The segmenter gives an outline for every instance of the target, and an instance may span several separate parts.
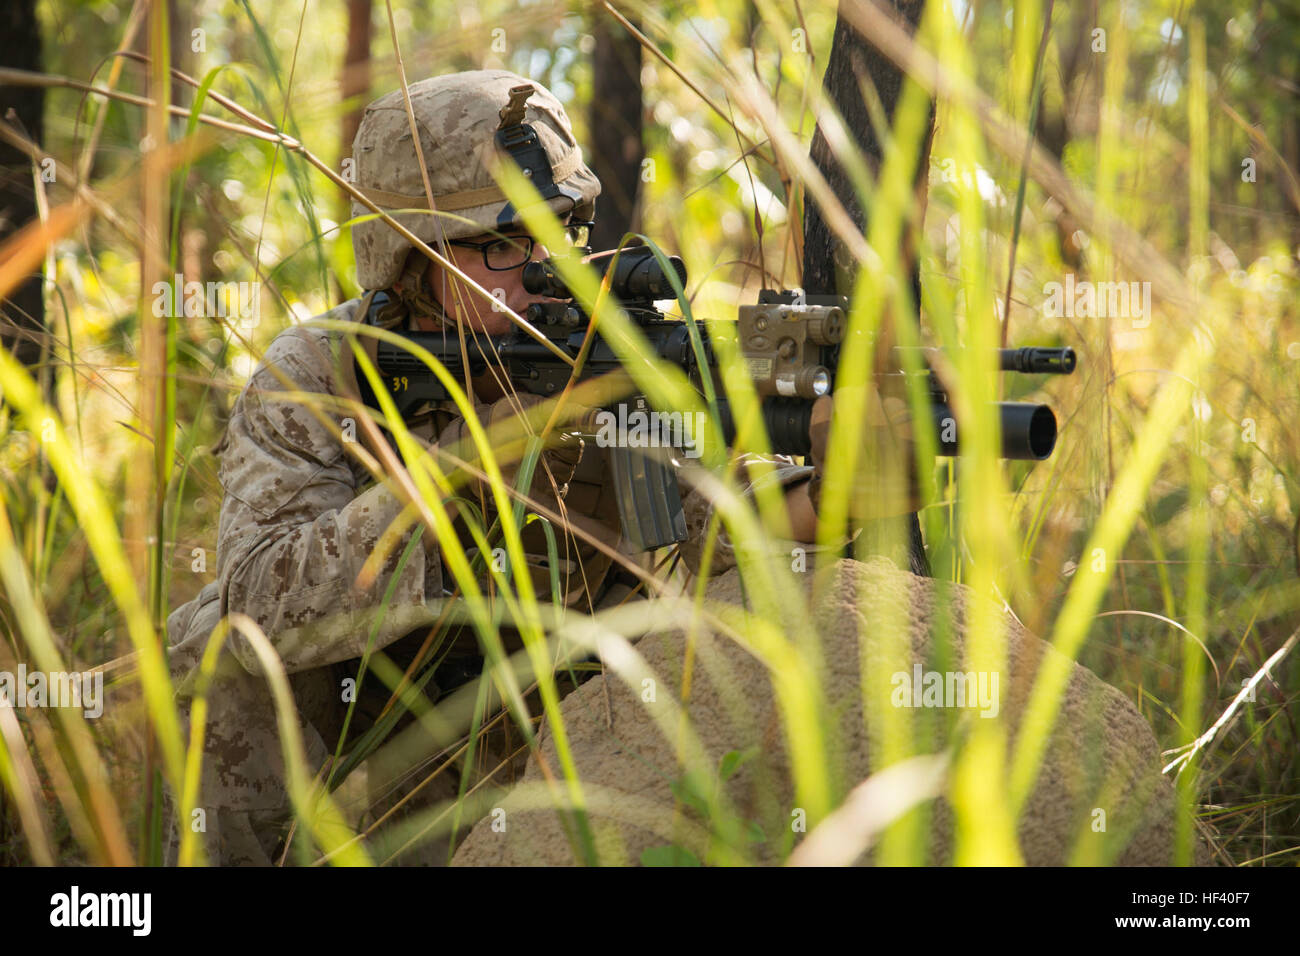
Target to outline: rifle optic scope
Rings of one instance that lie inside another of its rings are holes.
[[[676,297],[671,282],[650,248],[645,246],[626,247],[619,253],[601,253],[586,260],[603,277],[613,265],[614,272],[610,279],[610,288],[613,295],[623,302],[648,302]],[[572,295],[551,258],[527,263],[523,270],[522,280],[525,290],[531,294],[558,299],[573,299]],[[684,285],[687,277],[685,265],[681,257],[669,256],[668,260],[676,272],[680,282]]]

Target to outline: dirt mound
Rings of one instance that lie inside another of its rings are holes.
[[[601,863],[674,860],[669,844],[685,846],[702,859],[708,849],[708,814],[754,862],[775,863],[804,838],[780,710],[767,667],[737,642],[707,633],[698,637],[687,716],[712,768],[711,781],[682,774],[673,701],[678,701],[687,641],[681,631],[650,634],[634,645],[658,683],[597,677],[565,698],[562,711]],[[834,804],[872,773],[871,750],[880,747],[890,716],[880,706],[908,707],[914,739],[930,741],[915,753],[940,753],[953,735],[968,731],[983,713],[1002,712],[1014,744],[1040,661],[1057,653],[1008,616],[1005,669],[951,680],[967,666],[965,618],[974,596],[968,588],[916,577],[881,559],[865,563],[841,559],[819,576],[812,620],[821,639],[823,714]],[[1081,666],[1071,664],[1069,680],[1036,784],[1017,826],[1021,854],[1028,865],[1060,865],[1071,861],[1163,866],[1173,861],[1174,789],[1160,773],[1159,751],[1152,730],[1126,697]],[[453,860],[456,865],[570,864],[576,861],[569,823],[550,807],[537,761],[531,761],[522,786],[476,826]],[[954,812],[942,795],[921,810],[932,863],[951,862]],[[713,582],[711,600],[743,605],[739,578],[733,570]],[[554,738],[546,732],[543,751],[549,767],[559,774]],[[730,805],[709,811],[709,793],[714,787]],[[902,622],[909,622],[910,653],[902,642]],[[891,673],[882,688],[881,664]]]

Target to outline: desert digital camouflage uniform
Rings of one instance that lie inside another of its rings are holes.
[[[342,395],[336,362],[343,336],[304,324],[280,333],[236,402],[226,433],[214,452],[220,455],[219,476],[224,490],[217,545],[216,580],[169,617],[170,663],[188,717],[185,687],[196,671],[209,635],[223,616],[237,610],[260,624],[287,670],[298,707],[310,768],[319,768],[335,745],[343,714],[340,678],[354,673],[375,620],[368,615],[390,587],[397,560],[410,538],[401,539],[367,590],[357,587],[358,571],[404,506],[386,484],[377,483],[334,433],[302,404],[276,397],[287,390],[272,368],[290,376],[289,391]],[[207,812],[205,843],[212,863],[268,864],[289,812],[275,711],[257,657],[241,633],[229,635],[211,690],[199,806]],[[436,616],[424,605],[447,594],[438,550],[417,541],[375,635],[374,648],[381,651],[410,634],[416,645]],[[565,503],[571,515],[593,516],[609,542],[618,540],[617,512],[602,451],[588,444],[567,481]],[[585,574],[565,595],[567,605],[588,610],[591,595],[600,595],[612,561],[589,544],[566,535]],[[710,504],[697,492],[682,487],[689,534],[682,555],[691,571],[698,570],[698,547],[709,519]],[[545,544],[524,534],[537,593],[548,594]],[[809,476],[811,468],[784,463],[768,479],[790,484]],[[733,549],[723,533],[713,568],[715,574],[735,563]],[[330,319],[347,319],[361,303],[355,299],[325,314]],[[462,420],[453,417],[440,431],[444,441],[458,439]],[[554,501],[534,489],[538,502],[555,510]],[[343,412],[330,414],[341,430]],[[421,437],[432,436],[434,416]]]
[[[287,399],[287,391],[332,397],[357,395],[357,374],[343,334],[308,323],[288,328],[277,335],[233,406],[227,429],[214,451],[224,495],[220,513],[215,580],[168,617],[169,662],[186,725],[193,683],[207,640],[222,618],[237,611],[257,621],[284,665],[299,712],[309,771],[320,769],[335,748],[345,713],[340,680],[354,675],[368,640],[405,667],[437,617],[429,605],[451,594],[438,549],[420,524],[400,538],[377,575],[363,588],[357,574],[405,506],[386,482],[377,482],[341,439],[346,410],[335,405]],[[203,846],[212,865],[273,864],[291,812],[273,701],[256,655],[244,636],[235,630],[226,640],[211,687],[198,804],[206,812]],[[569,439],[569,447],[546,453],[570,519],[613,545],[618,543],[618,515],[604,450]],[[410,166],[376,130],[377,124],[409,151],[409,127],[399,91],[372,104],[355,143],[358,179],[394,209],[419,203],[418,168],[403,179],[390,171]],[[508,88],[528,82],[503,70],[424,80],[409,88],[417,116],[435,116],[447,137],[476,118],[473,109],[454,106],[474,94],[504,104]],[[408,258],[409,247],[385,223],[358,224],[354,237],[361,285],[373,289],[389,288],[400,276],[418,307],[437,313]],[[628,587],[611,575],[611,559],[589,543],[565,534],[560,550],[565,605],[587,611],[627,595]],[[541,88],[527,109],[565,183],[587,203],[600,188],[578,157],[562,108]],[[437,192],[483,198],[491,189],[463,158],[444,154],[437,125],[420,127],[427,161],[455,178]],[[412,432],[430,443],[453,444],[464,433],[464,422],[441,403],[412,418]],[[689,539],[680,547],[687,568],[699,572],[699,549],[710,514],[709,501],[682,485]],[[537,594],[550,594],[546,549],[537,524],[523,535]],[[449,224],[447,238],[478,234],[503,206],[499,195],[484,206],[462,206],[459,213],[478,222]],[[782,460],[763,480],[792,485],[811,477],[813,469]],[[363,299],[350,300],[324,314],[325,319],[364,322]],[[372,677],[364,683],[357,710],[387,698],[387,690]],[[719,536],[713,574],[736,563],[726,534]],[[431,216],[406,215],[407,227],[432,239]],[[413,533],[421,536],[395,583],[396,566]],[[535,483],[532,496],[554,511],[557,503]],[[168,861],[174,861],[178,843],[169,818]],[[394,591],[382,619],[374,612],[391,586]],[[479,409],[484,423],[504,406]]]

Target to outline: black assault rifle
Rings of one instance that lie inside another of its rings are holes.
[[[805,456],[809,451],[809,427],[813,401],[832,392],[848,311],[847,299],[763,290],[757,304],[740,306],[735,328],[739,348],[761,400],[762,417],[774,453]],[[700,369],[685,321],[666,317],[654,304],[675,297],[671,282],[649,247],[635,246],[590,261],[602,276],[611,269],[610,291],[649,342],[652,355],[678,366],[698,386],[703,373],[711,374],[717,387],[721,430],[728,444],[735,439],[735,424],[721,385],[708,329],[700,327],[707,370]],[[635,551],[651,550],[685,540],[686,528],[669,444],[656,440],[634,442],[621,439],[607,443],[624,536]],[[523,317],[564,353],[576,359],[587,333],[589,317],[575,301],[551,259],[527,263],[521,279],[527,292],[554,300],[531,304]],[[572,368],[533,338],[517,329],[494,340],[495,351],[515,388],[542,396],[558,395],[572,375]],[[425,403],[450,397],[424,363],[398,344],[378,343],[377,366],[401,416],[407,417]],[[1002,458],[1042,461],[1050,455],[1056,442],[1056,418],[1047,405],[1003,402],[998,405],[1002,428]],[[999,350],[1000,370],[1036,374],[1068,374],[1075,368],[1075,354],[1070,348],[1021,348]],[[925,363],[939,454],[956,455],[960,449],[956,419],[938,376]],[[465,375],[458,338],[441,332],[413,332],[404,336],[429,351],[459,380]],[[613,348],[596,333],[579,378],[586,381],[624,368]],[[619,425],[629,420],[627,409],[644,414],[652,411],[644,394],[623,399]],[[487,371],[487,359],[473,346],[468,348],[471,376]],[[684,263],[676,256],[667,258],[683,287],[687,281]],[[904,367],[901,350],[893,352],[900,375]],[[379,292],[371,309],[382,307],[387,297]]]

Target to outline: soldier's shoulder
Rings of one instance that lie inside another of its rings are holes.
[[[306,321],[289,326],[277,334],[267,348],[249,383],[255,388],[294,388],[312,391],[332,391],[333,373],[339,330],[323,325],[322,321],[353,321],[359,299],[352,299]]]

